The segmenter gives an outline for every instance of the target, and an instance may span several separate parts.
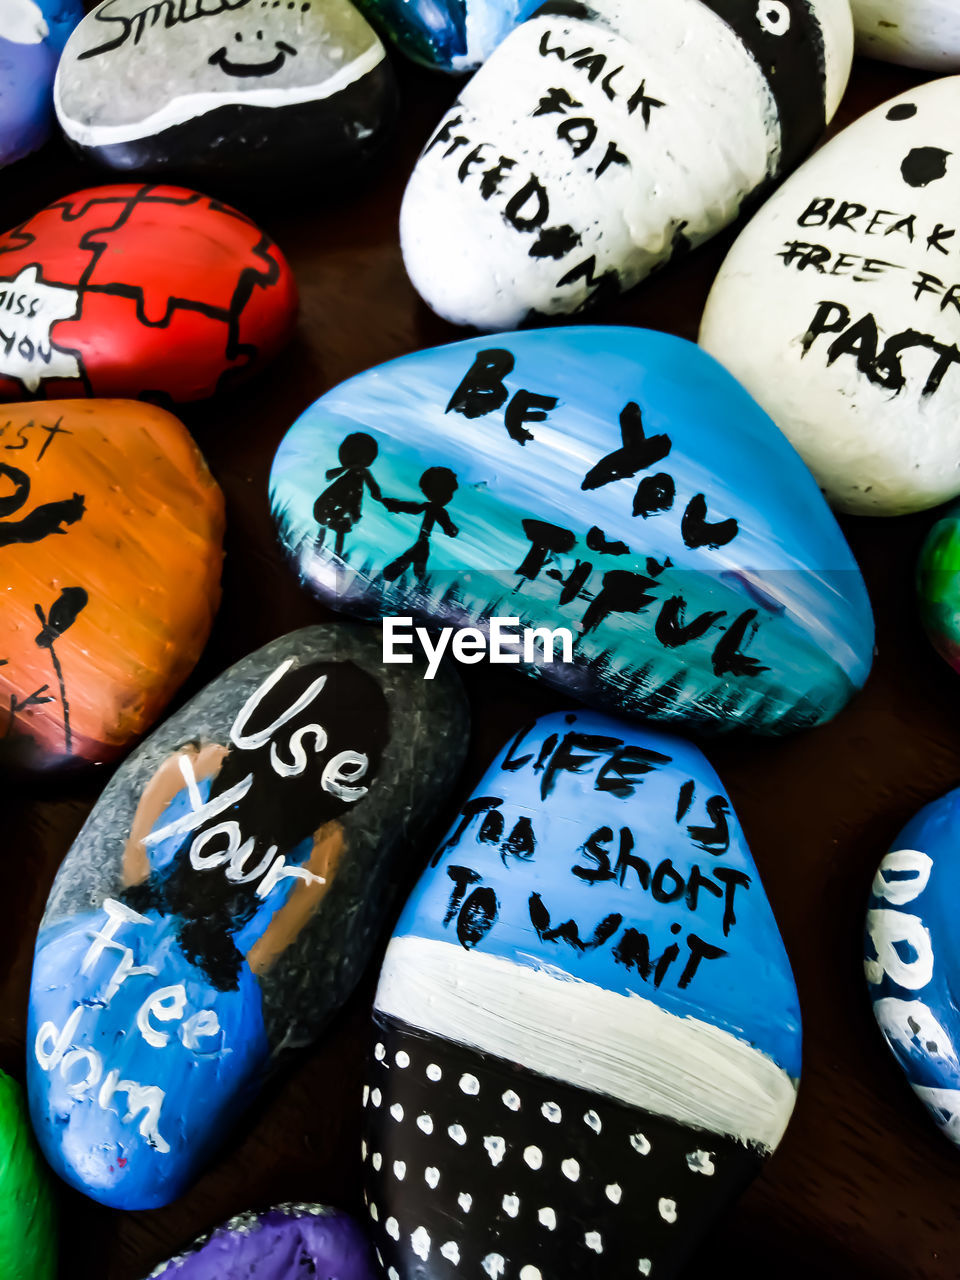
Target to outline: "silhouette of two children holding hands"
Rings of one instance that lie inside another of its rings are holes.
[[[384,568],[383,577],[391,583],[410,567],[419,580],[425,579],[431,535],[436,524],[450,537],[456,537],[459,531],[445,510],[458,488],[457,475],[447,467],[429,467],[420,476],[419,487],[426,501],[413,501],[384,497],[370,469],[379,454],[376,441],[367,433],[357,432],[345,437],[338,450],[340,466],[327,470],[326,478],[332,482],[316,501],[313,512],[314,518],[321,527],[315,546],[318,552],[323,546],[327,530],[335,534],[334,553],[342,556],[345,536],[362,518],[364,489],[390,513],[422,515],[420,529],[414,544]]]

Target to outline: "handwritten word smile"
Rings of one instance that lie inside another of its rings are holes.
[[[115,14],[111,8],[113,0],[108,1],[91,15],[96,22],[119,25],[122,30],[106,43],[78,54],[78,60],[86,60],[120,48],[132,38],[133,46],[138,45],[146,32],[158,26],[169,29],[177,25],[242,9],[250,4],[252,0],[157,0],[132,15]]]

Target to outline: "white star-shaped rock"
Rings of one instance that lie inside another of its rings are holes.
[[[80,370],[75,356],[54,347],[51,336],[52,326],[59,321],[74,318],[79,311],[79,294],[76,289],[46,284],[38,280],[39,266],[33,264],[22,269],[14,279],[0,279],[0,375],[18,379],[29,392],[36,392],[44,378],[79,378]]]

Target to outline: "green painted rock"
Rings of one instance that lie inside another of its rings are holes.
[[[4,1280],[54,1280],[57,1271],[56,1216],[48,1171],[39,1154],[29,1122],[25,1101],[21,1088],[12,1078],[0,1071],[0,1277]]]
[[[931,641],[937,650],[954,669],[960,671],[960,504],[953,504],[933,526],[923,546],[918,563],[917,586],[922,623]]]

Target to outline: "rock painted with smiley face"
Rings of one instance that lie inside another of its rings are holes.
[[[857,514],[896,515],[932,507],[960,493],[960,467],[956,447],[956,421],[960,406],[960,218],[960,78],[954,76],[921,86],[877,108],[836,137],[796,173],[744,229],[717,276],[704,316],[700,341],[750,391],[801,453],[834,507]]]
[[[870,57],[920,68],[943,72],[960,69],[960,12],[954,0],[851,0],[856,31],[858,52]]]
[[[448,112],[417,162],[404,198],[399,229],[407,272],[423,299],[445,319],[486,330],[511,329],[535,314],[571,314],[631,287],[674,256],[710,238],[734,219],[749,196],[789,171],[813,145],[839,102],[849,73],[854,33],[846,0],[604,0],[550,0],[502,41]]]
[[[56,81],[56,110],[65,134],[77,148],[118,171],[148,170],[234,184],[312,171],[318,180],[339,175],[377,150],[394,111],[395,85],[381,42],[360,13],[345,0],[103,0],[80,25],[66,48]]]
[[[9,164],[41,146],[48,139],[53,123],[52,88],[59,58],[70,31],[83,17],[82,0],[5,0],[0,9],[0,165]]]
[[[156,730],[114,775],[60,867],[37,938],[28,1019],[28,1088],[34,1128],[48,1162],[66,1182],[106,1205],[126,1209],[156,1208],[180,1196],[220,1145],[263,1081],[292,1048],[311,1043],[352,991],[376,943],[399,860],[411,848],[455,779],[466,748],[467,726],[462,692],[454,674],[424,681],[422,668],[383,666],[379,636],[344,626],[303,629],[274,641],[231,667]]]
[[[365,1098],[365,1164],[370,1216],[388,1277],[398,1280],[448,1280],[457,1275],[499,1280],[555,1280],[559,1277],[672,1277],[777,1145],[791,1115],[800,1068],[800,1017],[791,969],[743,833],[718,777],[698,749],[685,741],[588,712],[551,714],[523,728],[500,752],[462,809],[407,904],[386,953],[375,1003],[373,1052]]]

